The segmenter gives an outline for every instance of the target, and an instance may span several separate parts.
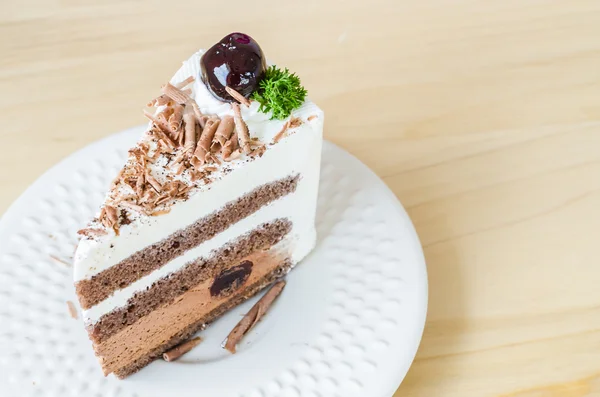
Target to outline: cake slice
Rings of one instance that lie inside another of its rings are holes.
[[[206,51],[200,51],[191,56],[150,104],[155,110],[145,112],[150,121],[147,131],[129,152],[128,160],[111,185],[98,215],[80,232],[82,236],[75,255],[75,286],[87,330],[105,375],[113,373],[120,379],[136,372],[167,350],[188,338],[225,312],[248,299],[285,274],[313,249],[316,237],[314,223],[319,176],[324,113],[309,100],[296,75],[275,66],[267,67],[263,52],[253,39],[241,33],[233,33]]]

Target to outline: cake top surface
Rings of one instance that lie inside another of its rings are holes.
[[[275,67],[266,68],[263,56],[251,71],[238,70],[234,61],[227,79],[223,74],[223,64],[214,68],[212,79],[209,67],[222,61],[217,55],[216,60],[208,57],[218,45],[222,53],[223,41],[236,33],[228,36],[207,51],[201,50],[192,55],[162,89],[162,94],[149,103],[147,107],[155,107],[154,111],[144,111],[150,121],[146,131],[136,145],[129,150],[127,162],[112,183],[98,215],[81,233],[84,240],[101,240],[119,235],[121,228],[158,216],[168,214],[174,204],[208,189],[226,175],[260,158],[280,142],[294,134],[313,134],[321,128],[312,128],[312,124],[323,124],[323,112],[305,96],[306,92],[295,75]],[[219,88],[219,81],[226,84]],[[237,70],[241,77],[234,75]]]

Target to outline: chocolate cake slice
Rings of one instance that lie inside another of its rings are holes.
[[[313,249],[316,239],[314,222],[318,185],[324,113],[308,99],[298,77],[285,69],[266,65],[264,54],[256,42],[246,34],[232,33],[208,50],[194,53],[148,105],[156,109],[145,112],[150,121],[147,129],[136,145],[129,150],[128,160],[114,180],[96,217],[80,233],[82,237],[75,255],[75,286],[89,335],[105,375],[112,373],[121,378],[136,372],[169,349],[188,338],[219,316],[254,295],[289,271]]]

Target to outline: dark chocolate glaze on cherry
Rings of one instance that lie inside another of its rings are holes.
[[[235,101],[226,91],[225,86],[232,88],[247,98],[257,89],[259,81],[263,76],[266,69],[266,61],[263,53],[258,43],[249,36],[242,33],[231,33],[205,52],[200,61],[202,79],[212,94],[219,99],[228,102]]]
[[[253,265],[252,261],[246,260],[238,265],[222,271],[214,280],[210,288],[210,292],[211,296],[225,296],[232,293],[244,284],[250,275]]]

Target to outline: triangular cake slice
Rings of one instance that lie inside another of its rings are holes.
[[[295,74],[275,66],[267,66],[261,48],[247,35],[234,32],[206,51],[200,51],[189,58],[149,106],[155,108],[145,113],[150,120],[147,131],[129,152],[127,163],[116,177],[96,218],[80,233],[82,237],[75,255],[75,286],[89,335],[105,375],[111,373],[122,378],[139,370],[168,349],[185,340],[222,314],[255,294],[285,274],[309,253],[315,245],[315,218],[324,116],[322,111],[306,98],[306,92]]]

